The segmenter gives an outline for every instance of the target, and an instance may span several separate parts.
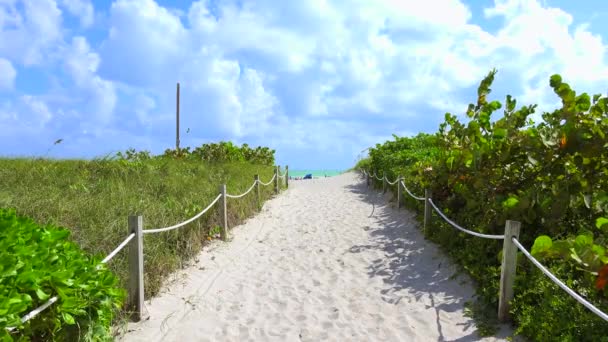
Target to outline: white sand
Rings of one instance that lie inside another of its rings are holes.
[[[228,243],[216,242],[201,252],[195,265],[177,273],[166,285],[159,296],[146,303],[149,319],[128,325],[129,332],[121,339],[128,341],[339,341],[485,341],[505,340],[509,328],[502,327],[500,338],[479,338],[474,322],[463,314],[463,304],[472,298],[473,290],[464,276],[449,279],[457,270],[434,245],[424,240],[410,211],[402,209],[397,211],[387,197],[366,186],[363,178],[353,173],[339,176],[315,180],[292,181],[288,190],[266,204],[260,214],[231,231],[232,240]]]

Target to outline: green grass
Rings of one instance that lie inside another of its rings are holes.
[[[234,163],[206,163],[198,161],[167,159],[154,159],[136,162],[129,162],[122,160],[94,160],[0,159],[0,208],[15,208],[18,214],[27,216],[41,224],[51,223],[69,229],[73,240],[87,252],[104,256],[114,249],[128,234],[127,219],[129,215],[143,215],[144,229],[164,227],[184,221],[204,209],[219,193],[219,185],[225,183],[229,194],[241,194],[253,184],[254,174],[259,174],[262,181],[267,182],[273,175],[273,167],[242,162]],[[145,274],[144,278],[146,299],[158,293],[162,280],[172,272],[184,266],[186,261],[201,251],[214,227],[221,225],[217,204],[199,219],[177,230],[155,234],[144,234]],[[228,226],[233,227],[258,212],[255,190],[243,198],[228,200]],[[109,263],[109,268],[116,274],[125,288],[128,278],[126,248]],[[273,196],[274,184],[260,188],[263,201]]]

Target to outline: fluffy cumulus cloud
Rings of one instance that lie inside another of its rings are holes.
[[[80,155],[131,146],[160,152],[174,143],[175,82],[181,82],[181,118],[182,146],[220,139],[272,146],[277,150],[280,164],[292,163],[293,167],[348,167],[364,148],[396,135],[435,131],[446,111],[461,113],[474,97],[476,84],[493,66],[499,69],[494,95],[500,99],[508,92],[524,103],[538,103],[542,109],[551,110],[558,102],[548,86],[549,75],[560,72],[577,90],[600,92],[608,73],[605,42],[599,32],[567,11],[536,0],[497,0],[482,7],[476,2],[453,0],[406,1],[394,0],[358,1],[322,0],[300,1],[256,0],[196,1],[184,7],[169,1],[123,0],[94,4],[87,0],[31,1],[0,0],[0,126],[24,116],[38,124],[27,127],[46,139],[58,135],[66,135],[79,143],[65,148],[65,154]],[[19,88],[38,72],[47,89]],[[70,17],[78,18],[78,27],[69,27]]]
[[[52,49],[61,39],[61,11],[54,0],[27,1],[5,0],[0,3],[0,57],[13,59],[26,66],[41,64],[45,61],[45,53]]]
[[[0,90],[5,90],[13,88],[16,75],[16,71],[11,62],[6,59],[0,58]]]
[[[94,16],[95,16],[93,4],[88,0],[62,0],[62,4],[71,14],[78,17],[80,21],[80,25],[85,28],[90,27],[94,22]]]

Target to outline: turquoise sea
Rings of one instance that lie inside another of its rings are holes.
[[[302,177],[306,175],[307,174],[312,174],[314,178],[315,177],[323,177],[328,176],[328,177],[342,174],[346,170],[293,170],[289,169],[289,175],[292,177]]]

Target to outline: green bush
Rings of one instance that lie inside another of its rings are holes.
[[[108,335],[115,310],[121,307],[126,292],[118,287],[118,279],[100,262],[100,258],[88,256],[76,244],[69,240],[70,231],[53,225],[38,225],[28,218],[17,216],[13,210],[0,209],[0,298],[0,337],[6,341],[23,336],[33,336],[41,340],[74,340],[86,334],[93,334],[98,338]],[[60,299],[42,314],[43,319],[36,319],[22,325],[20,317],[57,295]],[[10,335],[5,327],[19,327]]]
[[[608,308],[608,257],[606,253],[608,236],[608,98],[599,95],[576,94],[557,74],[551,77],[549,84],[562,101],[562,108],[542,114],[543,122],[536,124],[528,117],[536,111],[536,105],[516,107],[516,100],[507,94],[502,117],[491,120],[492,114],[504,107],[501,102],[487,100],[496,71],[492,70],[480,83],[475,104],[470,104],[466,111],[468,123],[461,123],[455,115],[447,113],[438,133],[389,141],[370,149],[369,159],[359,163],[368,170],[386,171],[391,180],[400,174],[405,176],[408,187],[421,195],[426,187],[431,190],[434,202],[453,220],[470,229],[489,234],[503,234],[505,219],[522,221],[520,240],[524,246],[531,247],[533,254],[570,282],[571,286],[605,312]],[[567,339],[585,340],[592,336],[608,336],[608,323],[601,321],[591,312],[573,303],[566,293],[550,292],[558,296],[548,301],[538,288],[551,288],[550,279],[538,276],[528,260],[522,260],[518,269],[512,316],[522,334],[541,340],[558,332]],[[498,242],[479,239],[456,231],[438,218],[427,233],[429,238],[441,244],[456,259],[478,284],[478,292],[488,305],[497,306],[501,246]],[[552,310],[551,305],[561,308],[549,315],[545,312]]]
[[[275,161],[274,156],[275,151],[268,148],[259,146],[254,149],[250,148],[248,144],[244,144],[240,147],[230,142],[223,142],[204,144],[190,152],[190,147],[175,149],[169,149],[165,150],[164,154],[158,157],[168,157],[190,159],[216,163],[220,162],[250,162],[254,164],[273,166]],[[119,153],[119,157],[130,160],[144,160],[150,158],[149,152],[141,152],[137,153],[133,150],[129,150],[125,155]]]

